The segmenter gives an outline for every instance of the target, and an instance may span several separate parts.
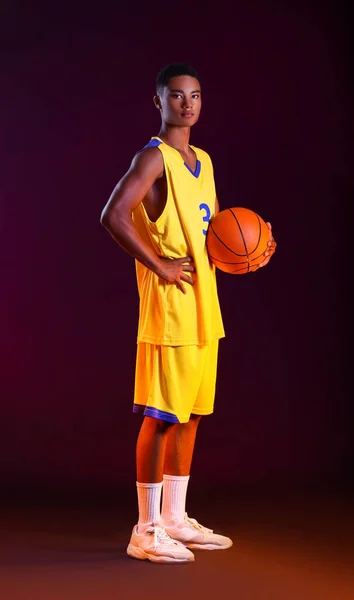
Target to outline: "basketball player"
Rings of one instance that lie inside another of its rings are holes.
[[[215,189],[212,164],[208,153],[189,144],[190,129],[198,120],[201,108],[201,89],[199,77],[194,69],[184,64],[171,64],[158,73],[154,103],[162,118],[161,131],[134,157],[130,168],[116,186],[102,214],[101,222],[121,247],[136,259],[137,282],[140,300],[134,406],[134,412],[143,410],[144,418],[137,441],[137,485],[139,516],[138,524],[134,526],[127,552],[132,557],[159,562],[182,563],[194,560],[193,549],[226,549],[232,545],[232,540],[205,527],[186,514],[186,497],[196,433],[201,417],[213,413],[219,338],[225,337],[217,293],[215,270],[208,258],[205,241],[208,221],[219,209]],[[262,267],[268,262],[275,249],[275,243],[270,233],[269,249],[265,254]]]

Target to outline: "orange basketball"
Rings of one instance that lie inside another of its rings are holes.
[[[209,224],[206,241],[208,253],[211,261],[221,270],[233,274],[241,274],[258,270],[260,263],[264,260],[264,256],[270,236],[270,232],[264,220],[256,213],[249,209],[238,207],[224,209],[213,218]]]

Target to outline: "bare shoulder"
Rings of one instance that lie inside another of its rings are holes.
[[[139,176],[147,176],[152,177],[156,179],[160,177],[164,174],[164,164],[163,160],[162,155],[159,149],[155,147],[150,147],[144,149],[135,155],[132,161],[129,171],[130,173],[134,172],[133,173]]]
[[[155,182],[164,176],[164,165],[161,152],[156,148],[150,147],[143,150],[134,156],[130,168],[120,180],[115,187],[102,213],[103,217],[107,219],[112,214],[121,211],[127,211],[131,214],[135,209],[146,196],[148,192]]]

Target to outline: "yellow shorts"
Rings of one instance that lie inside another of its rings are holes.
[[[214,340],[207,346],[181,346],[175,347],[142,343],[138,343],[137,352],[134,403],[133,412],[144,411],[144,415],[175,423],[184,423],[189,421],[191,414],[206,415],[213,413],[215,392],[218,350],[218,340]]]

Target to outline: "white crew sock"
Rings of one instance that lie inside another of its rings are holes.
[[[161,519],[160,507],[161,501],[162,482],[158,483],[142,483],[136,482],[137,488],[139,513],[138,532],[143,532],[150,525],[155,522],[159,522]]]
[[[163,475],[163,490],[162,513],[163,520],[167,523],[171,521],[180,522],[184,521],[185,517],[186,496],[189,479],[189,476],[179,476]]]

